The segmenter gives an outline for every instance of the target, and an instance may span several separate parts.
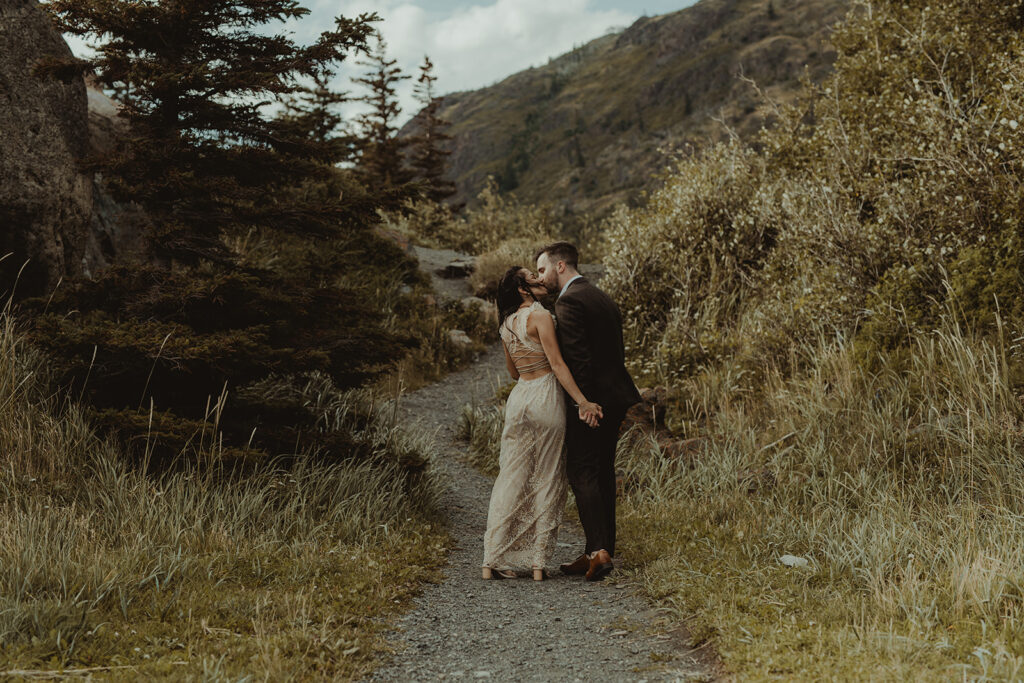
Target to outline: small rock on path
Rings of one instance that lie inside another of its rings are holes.
[[[411,680],[565,681],[581,680],[648,681],[706,680],[713,677],[703,657],[686,646],[679,633],[658,632],[652,608],[636,593],[611,581],[592,583],[559,574],[556,564],[573,560],[583,548],[583,534],[576,524],[563,523],[550,580],[535,583],[528,575],[516,580],[488,581],[481,580],[482,542],[492,481],[461,461],[467,445],[455,439],[455,426],[464,404],[487,401],[507,379],[501,345],[494,345],[473,366],[401,398],[400,411],[404,423],[435,434],[436,452],[435,466],[445,486],[442,502],[456,545],[441,583],[428,586],[416,600],[413,609],[402,618],[392,640],[396,655],[368,679],[374,681]]]

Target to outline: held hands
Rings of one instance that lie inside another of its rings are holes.
[[[578,406],[578,411],[579,419],[583,421],[592,428],[598,427],[600,418],[603,418],[603,411],[600,405],[590,401],[583,401]]]

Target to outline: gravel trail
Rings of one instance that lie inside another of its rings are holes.
[[[684,634],[661,621],[644,599],[614,578],[594,584],[558,573],[557,564],[575,559],[583,546],[582,530],[575,523],[563,523],[549,581],[535,582],[527,576],[515,580],[483,581],[480,577],[483,536],[492,481],[461,461],[467,445],[456,440],[454,430],[463,405],[488,400],[507,379],[501,345],[495,345],[470,367],[400,399],[402,422],[435,435],[437,467],[446,489],[442,501],[456,543],[441,583],[428,586],[415,602],[413,609],[401,619],[391,640],[397,653],[368,679],[374,681],[405,681],[465,679],[503,681],[573,681],[577,680],[650,681],[709,680],[715,677],[708,654],[688,647]]]

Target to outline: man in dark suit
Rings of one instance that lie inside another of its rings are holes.
[[[589,427],[577,413],[571,400],[567,401],[568,410],[566,428],[567,472],[586,537],[585,553],[573,562],[561,566],[563,573],[584,574],[587,580],[599,580],[611,572],[615,546],[615,501],[616,487],[614,462],[619,430],[627,409],[641,398],[625,366],[621,313],[611,298],[578,273],[578,251],[569,242],[556,242],[537,251],[537,269],[540,280],[550,292],[559,294],[555,304],[556,329],[562,355],[582,393],[602,407],[602,416],[596,428]]]

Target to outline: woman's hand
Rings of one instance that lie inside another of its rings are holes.
[[[592,428],[598,427],[600,418],[603,418],[603,410],[599,404],[585,400],[579,403],[578,408],[579,419],[583,421]]]

